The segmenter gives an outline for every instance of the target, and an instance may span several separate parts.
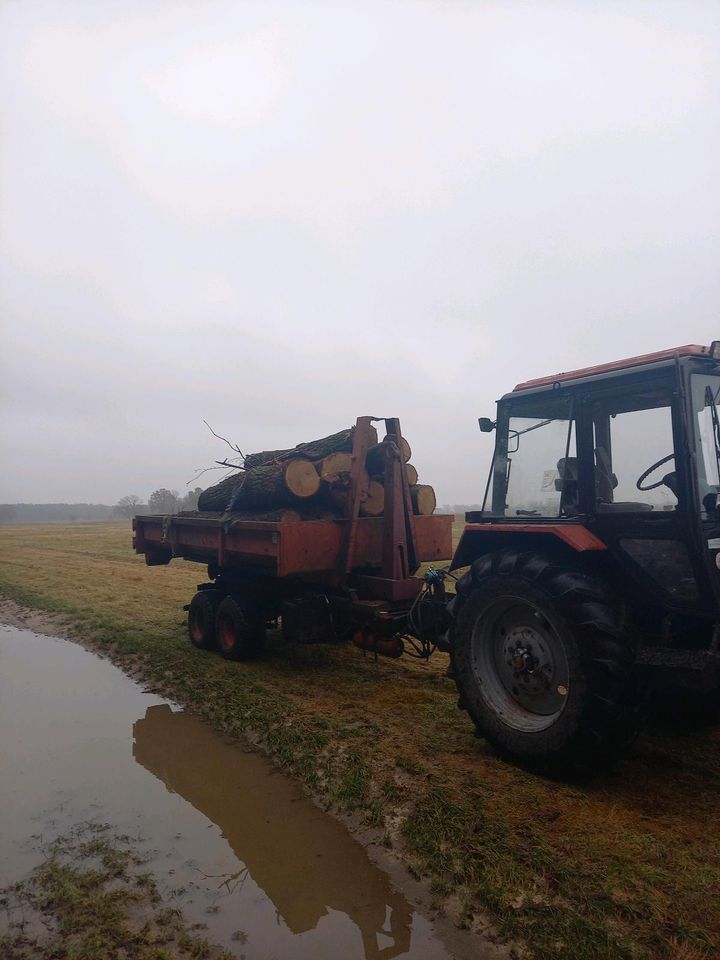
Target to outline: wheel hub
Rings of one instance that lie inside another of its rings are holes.
[[[566,705],[569,683],[569,668],[564,645],[553,625],[532,604],[519,599],[507,598],[490,609],[477,629],[474,640],[476,674],[482,686],[483,694],[510,725],[520,729],[542,729],[552,723]]]
[[[529,649],[518,645],[514,650],[510,650],[510,658],[507,663],[516,671],[518,676],[521,674],[532,675],[538,666],[538,662]]]

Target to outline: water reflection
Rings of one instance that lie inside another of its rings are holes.
[[[313,805],[293,782],[275,770],[261,757],[226,741],[201,720],[162,704],[148,708],[145,717],[134,724],[134,759],[218,826],[245,869],[227,878],[227,884],[241,884],[247,872],[272,901],[279,916],[295,935],[314,929],[329,910],[342,911],[352,920],[361,934],[366,960],[387,960],[409,952],[413,911],[405,897],[393,888],[387,876],[371,863],[364,848],[351,837],[343,826]]]

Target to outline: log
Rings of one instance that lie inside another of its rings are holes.
[[[352,451],[355,427],[352,427],[324,438],[299,444],[292,448],[281,450],[265,451],[247,455],[244,463],[245,469],[251,469],[271,463],[284,461],[297,457],[302,457],[312,460],[321,460],[332,453]],[[377,443],[377,432],[372,428],[374,442]]]
[[[284,448],[279,450],[265,451],[252,454],[246,455],[244,459],[244,465],[245,469],[253,469],[257,467],[282,460],[288,454],[293,452]]]
[[[223,511],[227,510],[237,489],[242,485],[244,478],[244,471],[239,471],[203,491],[198,498],[198,511]]]
[[[366,464],[368,471],[371,476],[384,476],[386,451],[386,440],[369,448],[366,458]],[[402,457],[405,462],[409,461],[411,454],[411,447],[403,437],[400,445]]]
[[[324,458],[318,465],[318,471],[322,481],[332,486],[339,484],[348,485],[352,463],[352,454],[348,452],[335,452]]]
[[[405,464],[408,486],[415,486],[418,482],[418,474],[416,469],[410,462]],[[372,476],[371,479],[384,484],[384,474],[380,473]]]
[[[268,511],[234,511],[229,515],[231,520],[254,520],[272,522],[300,522],[303,518],[297,510],[287,508],[283,509]]]
[[[406,463],[405,466],[408,483],[411,487],[417,485],[418,479],[418,474],[416,469],[411,463]]]
[[[406,463],[411,459],[412,455],[412,450],[410,445],[406,438],[402,436],[400,446],[403,459]]]
[[[410,489],[413,506],[415,515],[433,515],[436,505],[436,498],[434,490],[430,485],[414,485]]]
[[[330,487],[324,491],[323,499],[326,505],[326,509],[336,512],[338,515],[343,516],[346,514],[348,502],[348,490],[337,487]]]
[[[320,488],[320,478],[315,466],[311,461],[303,458],[297,458],[285,461],[269,463],[246,471],[244,481],[234,498],[234,509],[241,511],[259,509],[275,509],[285,506],[293,507],[297,501],[301,501],[314,496]]]
[[[367,496],[360,504],[360,515],[366,517],[377,517],[383,514],[385,498],[384,486],[375,480],[370,480],[368,486]]]
[[[183,511],[178,514],[179,517],[206,518],[219,519],[226,521],[241,520],[249,520],[271,522],[299,522],[304,519],[298,511],[291,509],[281,509],[272,511],[200,511]]]

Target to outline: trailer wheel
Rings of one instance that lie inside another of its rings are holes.
[[[191,643],[199,649],[210,650],[216,647],[216,613],[220,600],[217,590],[202,590],[195,594],[188,608],[188,632]]]
[[[453,609],[452,663],[460,696],[459,706],[469,712],[478,732],[503,753],[544,763],[553,770],[589,771],[600,762],[614,758],[635,739],[641,716],[641,701],[636,688],[634,671],[635,647],[624,628],[622,614],[602,581],[571,567],[554,564],[541,554],[504,551],[481,557],[458,583]]]
[[[265,622],[256,614],[238,596],[228,596],[223,599],[218,608],[216,618],[216,628],[217,644],[221,654],[226,659],[238,661],[254,659],[263,648],[265,632]]]

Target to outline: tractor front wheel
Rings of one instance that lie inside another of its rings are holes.
[[[611,759],[632,742],[639,726],[640,702],[634,679],[634,647],[623,627],[622,610],[613,602],[605,584],[590,574],[554,563],[540,554],[503,551],[482,557],[459,582],[453,603],[452,664],[460,697],[459,706],[469,712],[478,732],[502,752],[528,760],[542,760],[559,769],[589,770],[601,760]]]

